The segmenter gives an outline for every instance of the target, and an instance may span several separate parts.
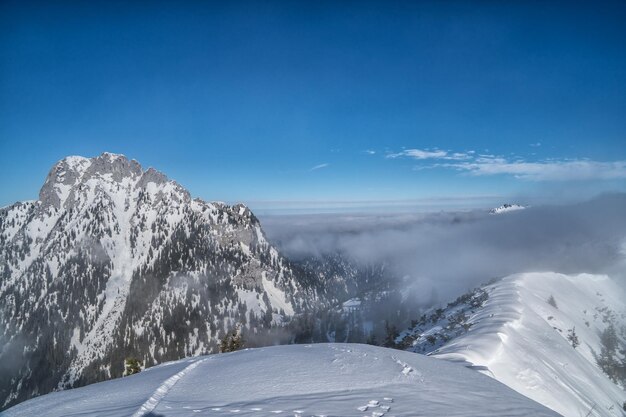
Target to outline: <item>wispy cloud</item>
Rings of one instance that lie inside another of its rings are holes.
[[[533,143],[529,144],[529,146],[534,147],[541,147],[542,143],[541,145],[541,142],[535,142],[537,143]]]
[[[376,154],[376,151],[368,149],[369,150],[362,151],[367,154],[372,155]]]
[[[536,181],[560,181],[583,180],[605,180],[626,178],[626,161],[605,162],[588,160],[548,160],[532,162],[518,159],[513,161],[500,157],[479,157],[472,161],[446,164],[438,164],[442,167],[446,167],[468,172],[472,175],[480,176],[491,175],[510,175],[522,179]]]
[[[386,158],[392,159],[399,158],[409,158],[423,162],[413,167],[416,171],[435,168],[443,168],[452,169],[476,176],[503,175],[508,175],[516,178],[533,181],[562,181],[626,179],[626,161],[596,161],[582,158],[578,159],[555,159],[531,160],[515,155],[507,157],[483,153],[476,153],[475,151],[455,152],[436,149],[405,149],[400,152],[387,154]],[[538,147],[542,145],[538,142],[529,146]]]
[[[317,165],[311,168],[310,171],[313,171],[325,168],[329,166],[331,164],[327,163],[323,163],[318,165]]]
[[[406,149],[402,151],[397,153],[391,153],[386,156],[386,158],[392,159],[404,157],[409,158],[420,160],[432,159],[449,160],[465,160],[471,158],[470,153],[455,152],[453,153],[447,151],[436,149],[431,150],[413,149]]]

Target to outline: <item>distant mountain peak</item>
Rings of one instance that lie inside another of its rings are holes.
[[[498,207],[491,209],[489,213],[492,214],[500,214],[508,212],[522,210],[527,208],[527,206],[523,206],[518,204],[512,204],[506,203]]]

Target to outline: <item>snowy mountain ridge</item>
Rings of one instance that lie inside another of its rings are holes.
[[[246,206],[209,203],[191,197],[187,190],[154,169],[143,170],[140,164],[121,155],[105,153],[95,158],[68,157],[55,164],[42,187],[38,201],[19,203],[0,209],[0,346],[0,408],[54,389],[77,386],[121,375],[124,357],[136,356],[146,365],[216,351],[217,340],[238,323],[251,331],[280,325],[315,297],[315,291],[300,283],[288,263],[266,239],[257,219]]]
[[[401,333],[397,340],[408,350],[455,362],[459,362],[488,375],[530,398],[568,417],[587,416],[623,416],[622,408],[626,397],[623,380],[612,380],[600,366],[598,359],[606,352],[603,340],[614,328],[615,344],[612,354],[618,368],[623,365],[626,345],[626,293],[616,282],[607,276],[583,274],[573,276],[555,273],[525,273],[510,276],[494,282],[461,297],[444,308],[434,309],[417,321],[413,327]]]

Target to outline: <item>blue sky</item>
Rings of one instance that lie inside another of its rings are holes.
[[[0,205],[35,198],[53,162],[67,155],[95,156],[104,151],[121,153],[160,170],[189,189],[193,195],[209,200],[242,201],[260,209],[283,207],[390,205],[421,201],[436,205],[490,203],[510,199],[549,201],[564,196],[584,196],[608,190],[626,191],[626,16],[626,3],[514,2],[418,2],[414,4],[317,2],[308,5],[280,2],[213,4],[207,2],[126,4],[114,2],[39,3],[3,1],[0,12]]]

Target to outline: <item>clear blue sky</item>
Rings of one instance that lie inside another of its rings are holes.
[[[416,2],[412,5],[358,2],[264,2],[220,4],[201,2],[140,3],[104,2],[44,3],[2,1],[0,7],[0,205],[35,198],[51,165],[66,155],[94,156],[106,151],[121,153],[162,171],[201,198],[245,202],[263,207],[263,202],[366,201],[553,195],[554,191],[568,189],[575,194],[626,189],[626,3],[515,2]]]

